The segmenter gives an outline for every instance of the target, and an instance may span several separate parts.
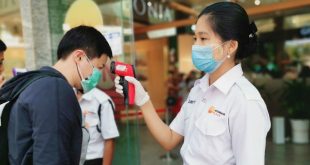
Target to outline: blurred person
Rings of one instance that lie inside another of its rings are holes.
[[[206,73],[204,77],[197,80],[181,110],[173,121],[169,127],[159,118],[156,112],[148,94],[143,88],[140,82],[132,77],[125,77],[125,79],[134,84],[136,89],[135,96],[135,104],[140,107],[146,123],[150,131],[155,138],[164,149],[170,150],[176,147],[179,143],[183,141],[181,152],[184,164],[206,164],[213,165],[217,164],[234,165],[263,165],[265,156],[266,136],[270,128],[270,120],[267,108],[257,89],[244,77],[240,61],[248,56],[256,49],[257,41],[256,33],[257,29],[254,22],[250,23],[247,13],[241,6],[236,3],[228,2],[218,2],[206,7],[198,17],[194,36],[195,42],[192,48],[192,61],[196,68]],[[119,76],[115,78],[116,87],[116,91],[122,94],[122,87],[119,83]]]
[[[5,43],[0,39],[0,89],[5,82],[5,78],[3,74],[4,68],[3,64],[4,62],[4,52],[6,51],[7,47]]]
[[[197,77],[196,78],[196,74],[197,74],[195,70],[191,70],[193,71],[190,71],[185,81],[186,81],[187,86],[187,90],[190,91],[194,85],[195,82]]]
[[[299,74],[299,77],[301,77],[305,78],[310,77],[310,67],[306,65],[303,65],[301,70]]]
[[[172,66],[169,72],[168,81],[168,86],[167,84],[168,90],[168,94],[166,100],[166,104],[169,108],[171,116],[168,118],[173,119],[180,110],[182,103],[182,96],[180,96],[184,93],[181,93],[183,88],[182,89],[179,87],[186,84],[182,84],[183,74],[179,72],[176,66]]]
[[[299,75],[296,67],[292,66],[290,66],[286,68],[285,73],[283,76],[283,79],[286,80],[294,80],[298,79]]]
[[[183,104],[185,101],[187,97],[188,93],[187,87],[184,77],[185,74],[183,73],[179,73],[178,82],[179,82],[178,87],[178,91],[179,89],[178,94],[180,99],[181,97],[181,103]]]
[[[54,76],[48,76],[35,80],[22,91],[12,106],[9,117],[7,130],[8,138],[8,151],[9,164],[14,165],[27,165],[31,164],[42,165],[57,165],[61,164],[72,165],[78,165],[80,160],[81,153],[82,135],[81,110],[77,99],[72,87],[87,93],[96,86],[101,76],[100,70],[104,68],[107,58],[112,58],[112,52],[107,41],[101,33],[92,27],[84,26],[78,26],[68,31],[63,37],[58,45],[57,54],[58,62],[52,67],[46,66],[36,71],[27,72],[19,75],[6,82],[0,92],[1,96],[1,100],[5,99],[9,100],[19,88],[25,82],[38,74],[46,74]]]
[[[90,135],[90,139],[88,143],[86,158],[84,165],[110,165],[112,164],[114,149],[114,139],[119,136],[119,134],[114,117],[114,110],[115,105],[110,97],[104,92],[97,88],[93,88],[90,92],[83,94],[82,92],[78,92],[78,96],[80,105],[82,110],[82,113],[84,117],[85,125],[88,130]]]

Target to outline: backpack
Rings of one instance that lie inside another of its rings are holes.
[[[10,116],[11,109],[15,102],[18,98],[21,93],[32,83],[37,80],[41,78],[48,77],[56,77],[63,78],[63,77],[56,73],[50,71],[42,70],[38,70],[36,71],[32,71],[20,74],[14,77],[4,84],[2,88],[0,90],[0,104],[6,104],[3,109],[1,116],[0,131],[0,165],[9,165],[9,161],[8,152],[9,152],[8,145],[8,124]]]

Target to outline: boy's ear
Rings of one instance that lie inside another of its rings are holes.
[[[82,50],[76,49],[78,50],[75,50],[71,53],[73,57],[75,62],[79,62],[83,59],[82,58],[84,55],[85,54],[83,50]]]

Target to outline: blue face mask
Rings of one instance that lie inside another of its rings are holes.
[[[218,48],[217,47],[213,47],[209,45],[207,46],[192,45],[192,60],[195,67],[201,71],[205,72],[206,73],[211,73],[213,72],[220,67],[224,60],[220,61],[216,61],[214,58],[214,49]]]

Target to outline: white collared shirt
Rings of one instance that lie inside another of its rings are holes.
[[[183,159],[184,164],[199,165],[264,165],[266,137],[271,125],[267,108],[257,89],[243,76],[243,72],[240,64],[238,64],[223,75],[215,82],[209,86],[209,75],[207,74],[202,78],[196,81],[195,85],[191,90],[189,95],[186,101],[183,105],[180,112],[170,125],[171,129],[184,137],[184,142],[180,151]]]
[[[120,136],[114,119],[114,114],[112,106],[109,102],[110,97],[102,91],[96,88],[95,88],[83,95],[80,101],[80,105],[83,113],[85,117],[85,124],[88,130],[90,135],[90,139],[87,150],[86,160],[101,158],[103,157],[104,147],[104,139],[110,139]],[[99,123],[98,108],[101,103],[101,133],[99,133],[96,127]]]

